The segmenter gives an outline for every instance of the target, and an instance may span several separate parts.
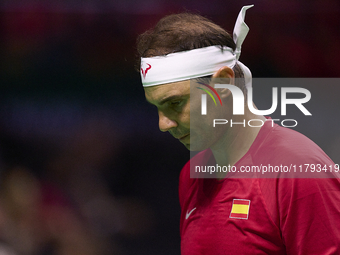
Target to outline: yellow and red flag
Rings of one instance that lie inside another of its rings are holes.
[[[230,218],[243,219],[248,219],[249,213],[250,204],[250,200],[240,199],[233,199],[232,210],[231,208]]]

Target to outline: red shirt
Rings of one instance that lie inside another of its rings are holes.
[[[190,164],[201,165],[211,164],[214,160],[212,153],[209,149],[200,153],[184,166],[180,175],[179,196],[182,210],[180,227],[182,255],[257,254],[315,254],[319,255],[332,254],[340,254],[340,185],[339,178],[334,178],[334,173],[322,172],[317,177],[333,177],[333,178],[236,178],[237,174],[229,173],[226,178],[220,181],[216,179],[190,179]],[[270,122],[266,122],[249,150],[244,157],[235,164],[238,170],[242,165],[251,165],[270,164],[274,166],[282,164],[309,164],[334,165],[327,155],[313,142],[298,132],[276,125],[272,127]],[[256,173],[256,177],[263,177]]]

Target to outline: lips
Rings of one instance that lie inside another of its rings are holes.
[[[190,132],[186,134],[183,135],[178,132],[179,133],[170,130],[169,133],[175,138],[179,140],[183,139],[189,135],[190,135]]]

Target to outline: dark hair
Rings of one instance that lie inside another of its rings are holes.
[[[147,31],[139,36],[137,42],[138,59],[137,60],[136,69],[140,72],[140,57],[150,57],[166,55],[172,53],[184,51],[216,45],[221,46],[221,51],[223,46],[226,46],[235,50],[236,46],[231,35],[222,28],[206,18],[196,14],[186,13],[180,13],[166,16],[159,21],[153,29]],[[243,78],[244,76],[241,68],[236,64],[233,69],[235,73],[235,78]],[[243,81],[243,84],[237,84],[240,88],[245,88],[243,79],[236,79]]]

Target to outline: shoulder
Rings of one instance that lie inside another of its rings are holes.
[[[310,151],[319,148],[313,141],[301,133],[291,129],[284,127],[275,124],[274,126],[266,129],[266,134],[264,143],[266,147],[280,149],[282,150],[287,149],[294,152],[302,150],[301,149]]]
[[[276,125],[274,127],[268,128],[265,135],[257,148],[253,158],[255,161],[257,158],[259,163],[267,162],[266,163],[270,162],[292,164],[311,164],[315,163],[334,164],[324,151],[315,143],[310,139],[304,135],[294,130]]]
[[[339,244],[340,236],[340,222],[339,218],[340,208],[340,186],[339,179],[334,178],[324,179],[279,179],[278,195],[281,219],[280,223],[283,237],[286,243],[287,251],[293,253],[318,254],[329,254],[326,251],[333,249],[339,252],[340,248]]]

